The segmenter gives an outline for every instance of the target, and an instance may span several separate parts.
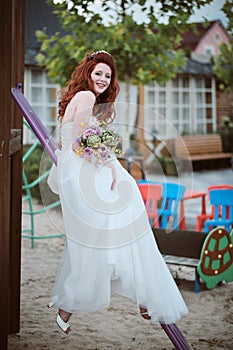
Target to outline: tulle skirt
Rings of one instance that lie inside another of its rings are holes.
[[[75,155],[69,147],[58,153],[58,167],[53,166],[49,180],[50,187],[59,194],[61,202],[66,236],[66,245],[50,300],[60,308],[72,313],[91,312],[109,307],[112,292],[134,300],[137,307],[142,306],[146,307],[153,323],[174,323],[188,312],[186,305],[178,288],[162,256],[159,251],[150,226],[142,199],[136,182],[120,164],[114,155],[111,161],[116,170],[117,184],[115,190],[110,189],[112,178],[111,169],[106,166],[97,166]]]

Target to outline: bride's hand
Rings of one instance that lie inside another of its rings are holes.
[[[77,144],[78,143],[74,142],[72,144],[72,151],[75,152],[76,152],[77,148]]]
[[[111,185],[111,190],[114,190],[116,183],[116,179],[114,178]]]
[[[109,162],[108,161],[105,165],[109,167],[112,171],[112,181],[110,189],[113,190],[114,190],[114,189],[116,185],[116,171],[114,165]]]

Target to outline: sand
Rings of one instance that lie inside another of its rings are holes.
[[[67,350],[102,350],[113,349],[120,350],[149,349],[166,350],[175,348],[159,324],[152,325],[141,317],[134,302],[130,300],[116,295],[112,295],[111,304],[109,308],[103,311],[72,316],[71,320],[72,332],[66,336],[58,327],[55,322],[56,310],[47,308],[47,304],[54,281],[66,238],[57,238],[37,240],[34,249],[31,248],[29,239],[23,238],[22,243],[21,303],[21,310],[20,333],[9,335],[9,350],[21,350],[25,349],[34,350]],[[233,283],[225,283],[211,290],[207,290],[204,283],[201,283],[201,293],[194,293],[194,268],[169,266],[189,309],[189,314],[181,319],[177,324],[184,334],[193,350],[220,349],[233,349]],[[59,210],[51,210],[49,216],[45,213],[36,217],[36,233],[41,235],[53,233],[58,229],[62,231],[62,218]],[[23,217],[23,226],[28,226],[28,218]]]

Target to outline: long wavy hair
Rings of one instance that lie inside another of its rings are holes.
[[[110,67],[111,71],[111,79],[110,84],[106,90],[102,93],[96,97],[96,101],[93,109],[93,113],[98,119],[103,120],[108,123],[111,123],[115,117],[114,102],[119,92],[119,86],[118,82],[115,62],[112,56],[106,51],[102,50],[103,51],[99,51],[88,53],[86,56],[78,65],[72,73],[70,81],[66,84],[66,88],[61,93],[59,104],[58,118],[60,119],[64,116],[66,108],[68,104],[77,92],[82,91],[92,91],[95,95],[94,86],[91,78],[91,74],[95,67],[99,63],[105,63]]]

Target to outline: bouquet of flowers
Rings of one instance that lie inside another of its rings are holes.
[[[75,144],[77,147],[74,152],[79,156],[80,156],[95,164],[101,164],[105,162],[110,157],[112,152],[121,154],[122,153],[118,146],[121,140],[119,136],[112,130],[107,128],[107,124],[103,122],[96,125],[90,126],[84,131],[82,135],[75,140]]]

